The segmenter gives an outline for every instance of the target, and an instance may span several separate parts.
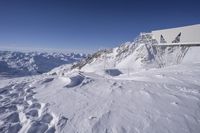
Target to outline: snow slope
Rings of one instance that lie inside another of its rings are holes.
[[[30,52],[25,53],[21,52],[16,52],[4,51],[0,51],[0,73],[1,75],[12,76],[21,76],[28,75],[39,74],[50,71],[52,69],[61,65],[66,64],[71,64],[75,62],[80,60],[85,57],[85,55],[72,53],[67,54],[59,53],[50,53]]]
[[[155,47],[157,43],[157,41],[153,38],[151,33],[142,33],[132,42],[128,42],[117,47],[112,49],[98,51],[84,60],[72,66],[73,69],[80,69],[81,71],[88,72],[94,72],[98,73],[98,71],[103,71],[107,69],[119,69],[119,71],[124,72],[122,73],[141,71],[153,68],[159,68],[178,64],[182,62],[186,53],[192,49],[196,49],[197,48],[181,47],[178,46],[174,47],[169,47],[165,46]],[[194,52],[197,53],[198,55],[198,52]]]
[[[98,75],[94,73],[90,73],[74,71],[68,73],[64,76],[60,75],[41,75],[22,78],[8,79],[0,80],[0,120],[1,118],[0,129],[1,132],[9,131],[35,133],[51,132],[66,133],[114,133],[131,133],[135,132],[146,133],[199,133],[200,129],[200,73],[200,63],[193,63],[185,65],[179,65],[158,69],[153,69],[137,73],[131,73],[130,75],[124,74],[115,77]]]

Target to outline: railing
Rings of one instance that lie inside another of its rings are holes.
[[[200,46],[200,42],[185,42],[181,43],[162,43],[154,44],[153,46],[159,47],[162,46],[171,46],[169,47],[178,46],[191,46],[189,47],[194,46]]]

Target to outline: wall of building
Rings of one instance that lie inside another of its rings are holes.
[[[186,26],[182,27],[166,29],[162,30],[158,30],[152,31],[153,37],[155,39],[160,43],[160,36],[162,35],[167,42],[167,43],[171,43],[181,31],[180,43],[181,42],[200,42],[200,24],[198,24],[196,25]]]

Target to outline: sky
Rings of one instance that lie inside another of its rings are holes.
[[[177,27],[195,24],[200,24],[200,1],[196,0],[158,0],[116,0],[0,0],[0,48],[3,49],[30,50],[51,50],[75,52],[92,52],[99,49],[116,47],[117,46],[128,41],[133,41],[136,36],[141,32],[149,32],[153,30]]]

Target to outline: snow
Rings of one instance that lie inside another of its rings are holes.
[[[117,69],[123,73],[126,73],[140,71],[146,70],[154,68],[158,68],[173,65],[179,64],[183,59],[188,60],[183,57],[189,53],[193,53],[192,51],[196,48],[194,47],[190,48],[185,46],[186,47],[178,47],[180,46],[172,47],[165,46],[159,47],[154,47],[153,44],[157,44],[157,40],[153,39],[152,34],[148,33],[142,33],[132,42],[125,43],[118,47],[104,51],[99,51],[91,56],[90,58],[87,58],[75,66],[75,68],[79,68],[84,72],[92,72],[97,73],[106,69]],[[196,55],[193,55],[197,58],[199,56],[200,56],[197,50],[195,51]]]
[[[12,84],[15,83],[13,88],[20,94],[22,89],[32,87],[35,93],[33,93],[33,99],[37,99],[38,103],[43,105],[38,111],[38,118],[35,118],[36,123],[30,120],[28,126],[24,121],[28,121],[26,117],[21,120],[24,105],[22,103],[22,109],[16,112],[20,112],[20,120],[19,122],[22,126],[23,131],[34,130],[31,132],[38,130],[47,130],[54,126],[57,132],[69,132],[73,133],[77,132],[84,133],[96,132],[94,133],[111,132],[121,133],[128,132],[143,132],[148,133],[156,132],[171,133],[175,132],[180,133],[198,133],[200,130],[200,109],[199,105],[200,101],[200,63],[193,63],[191,64],[182,64],[159,69],[153,69],[141,72],[130,73],[129,75],[125,74],[121,74],[118,76],[104,76],[93,73],[82,72],[74,71],[64,76],[60,75],[40,75],[32,77],[20,78],[0,80],[1,88],[3,88],[12,82]],[[43,123],[41,119],[46,113],[45,108],[52,117],[52,123],[47,124]],[[9,95],[1,93],[1,96],[8,97]],[[13,90],[8,88],[8,90],[12,95]],[[1,115],[1,118],[6,118],[6,115]],[[27,111],[30,108],[32,103],[29,104]],[[25,96],[29,94],[28,92]]]
[[[39,133],[135,133],[200,133],[200,70],[199,47],[163,47],[157,48],[150,46],[155,42],[151,35],[143,33],[133,42],[129,42],[112,49],[99,51],[91,56],[83,60],[76,64],[64,64],[46,73],[16,78],[14,74],[12,78],[0,77],[0,132]],[[21,59],[25,60],[25,69],[31,66],[29,70],[34,70],[39,64],[34,64],[37,53],[28,53],[24,54],[18,53],[7,53],[2,55],[0,65],[0,72],[9,72],[11,67],[16,68],[24,63]],[[61,55],[53,54],[57,61],[65,58],[65,55]],[[47,54],[42,54],[42,58],[48,59],[53,57]],[[69,58],[73,60],[75,55],[71,54]],[[46,65],[41,59],[39,65]]]
[[[200,49],[200,47],[194,47],[190,48],[190,49],[187,53],[182,62],[185,63],[187,63],[198,62],[196,63],[200,62],[199,54],[200,55],[199,53]]]

